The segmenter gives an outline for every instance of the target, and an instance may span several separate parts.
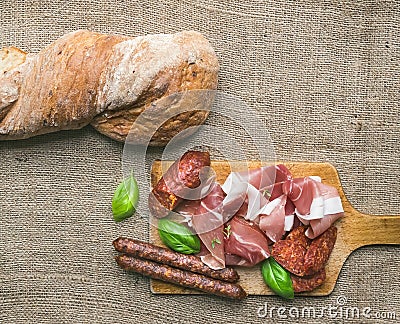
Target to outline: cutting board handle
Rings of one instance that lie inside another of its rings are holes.
[[[344,239],[349,247],[354,250],[362,246],[380,244],[400,244],[400,216],[379,216],[364,214],[359,212],[352,207],[350,208],[346,208],[345,217],[342,219],[343,223]]]

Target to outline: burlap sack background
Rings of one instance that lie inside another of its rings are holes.
[[[63,1],[4,1],[0,2],[0,46],[15,45],[25,50],[35,52],[67,32],[82,28],[105,32],[133,35],[174,32],[187,29],[195,29],[205,34],[214,46],[221,64],[219,89],[242,98],[268,121],[278,160],[330,161],[338,168],[347,197],[359,210],[374,214],[400,214],[399,189],[400,166],[399,121],[400,4],[395,1],[303,1],[295,5],[290,1],[266,1],[248,2],[226,1],[124,1],[102,0],[86,2],[73,0]],[[343,269],[333,294],[325,298],[297,298],[291,302],[283,302],[280,298],[252,296],[242,302],[233,302],[207,296],[155,296],[150,293],[148,280],[133,274],[126,275],[114,263],[111,241],[120,234],[148,240],[148,227],[146,221],[134,218],[121,224],[115,224],[111,217],[110,202],[115,186],[121,179],[121,160],[123,145],[108,139],[87,126],[83,130],[53,134],[22,141],[0,143],[0,321],[5,323],[34,322],[98,322],[151,322],[200,323],[273,321],[267,318],[258,318],[257,311],[261,306],[329,307],[340,295],[347,298],[347,306],[370,307],[375,311],[395,311],[400,318],[399,246],[380,246],[363,248],[350,256]],[[307,320],[318,324],[321,319]],[[290,318],[281,321],[302,321]],[[364,322],[379,322],[376,318]]]

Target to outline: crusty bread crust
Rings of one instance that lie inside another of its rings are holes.
[[[16,68],[25,62],[27,53],[15,47],[8,47],[0,50],[0,121],[5,117],[9,110],[11,103],[15,101],[18,97],[19,88],[17,80],[19,80],[19,73]],[[15,72],[8,72],[13,71]]]
[[[158,101],[173,93],[197,89],[216,89],[217,83],[218,63],[215,53],[207,40],[198,32],[183,32],[172,35],[152,35],[133,38],[116,35],[107,35],[82,30],[65,35],[36,55],[25,53],[17,49],[0,51],[0,67],[3,72],[0,76],[0,140],[11,139],[21,139],[60,130],[80,128],[90,123],[103,134],[120,141],[125,140],[134,122],[139,114],[151,106],[157,106]],[[201,111],[190,111],[170,119],[156,132],[150,145],[164,145],[181,129],[205,122],[208,106]],[[8,88],[12,90],[8,97],[4,94]],[[162,110],[169,109],[164,105],[158,105]],[[182,100],[182,104],[190,105],[190,102]],[[143,126],[144,132],[152,127]],[[142,137],[139,130],[137,137]]]
[[[0,49],[0,75],[2,75],[13,69],[19,65],[25,62],[26,57],[27,53],[15,47],[5,47],[7,48]]]

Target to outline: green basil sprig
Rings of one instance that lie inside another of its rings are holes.
[[[278,295],[284,298],[289,299],[294,299],[294,293],[292,281],[290,276],[290,272],[285,269],[271,257],[270,257],[263,262],[261,270],[263,278],[266,284]]]
[[[132,174],[119,184],[114,194],[112,201],[112,210],[115,221],[119,222],[133,215],[135,211],[138,201],[139,197],[139,193],[137,181]]]
[[[188,254],[192,254],[200,252],[200,241],[197,235],[190,231],[187,227],[183,225],[167,219],[163,218],[158,220],[158,232],[161,239],[164,244],[173,250],[181,253]]]

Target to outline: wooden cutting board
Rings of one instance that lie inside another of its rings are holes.
[[[320,176],[323,183],[331,185],[338,189],[343,205],[345,216],[334,224],[338,227],[337,241],[326,267],[327,279],[323,285],[311,292],[298,294],[306,296],[325,296],[330,294],[333,290],[341,269],[348,256],[359,247],[367,245],[382,244],[400,244],[400,216],[374,216],[361,213],[354,209],[347,199],[342,188],[337,170],[330,163],[288,162],[282,162],[291,172],[294,177],[315,176]],[[240,283],[249,295],[271,295],[275,294],[264,284],[261,274],[259,265],[252,268],[236,267],[240,275]],[[262,165],[270,165],[272,163],[213,161],[211,165],[217,176],[217,181],[222,184],[231,171],[245,170],[249,168],[256,168]],[[151,291],[156,294],[202,294],[200,292],[155,280],[151,280]],[[172,163],[156,161],[152,167],[152,185],[154,186],[162,176],[162,171]],[[155,244],[162,245],[155,226],[150,225],[150,241]]]

